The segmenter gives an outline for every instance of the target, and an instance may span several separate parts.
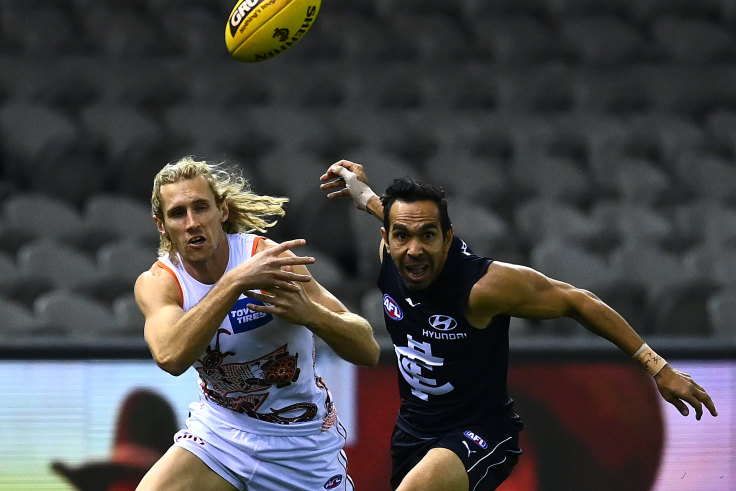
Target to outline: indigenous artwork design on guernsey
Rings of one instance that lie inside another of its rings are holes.
[[[280,409],[269,408],[270,412],[266,413],[257,412],[270,394],[265,391],[273,387],[280,389],[288,386],[299,378],[298,355],[291,355],[288,351],[288,345],[284,345],[276,350],[261,357],[244,363],[223,363],[226,357],[235,355],[234,351],[221,353],[219,345],[220,336],[224,334],[231,335],[227,329],[219,329],[217,335],[215,348],[208,347],[204,358],[200,360],[201,366],[197,367],[204,393],[207,398],[222,406],[260,420],[282,424],[312,420],[317,413],[317,406],[312,403],[296,403]]]

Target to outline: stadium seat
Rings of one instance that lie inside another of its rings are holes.
[[[616,278],[607,282],[597,284],[593,293],[618,313],[639,333],[643,335],[653,332],[653,326],[648,308],[648,293],[646,287],[641,282],[629,279],[616,274]]]
[[[258,180],[253,180],[252,183],[257,191],[289,198],[293,206],[300,206],[307,200],[315,199],[320,196],[319,185],[319,178],[327,169],[331,162],[323,162],[308,153],[291,151],[279,150],[263,156],[258,163]]]
[[[107,193],[99,192],[89,196],[84,205],[82,218],[89,235],[102,235],[95,241],[100,245],[109,240],[123,240],[136,242],[140,245],[148,246],[153,254],[159,241],[157,229],[152,217],[150,202],[135,199],[129,196],[115,193]],[[152,175],[150,180],[152,188],[153,177]]]
[[[315,120],[319,118],[323,109],[333,109],[342,107],[350,96],[344,68],[332,60],[314,60],[307,66],[296,65],[291,67],[281,67],[281,75],[268,83],[271,95],[278,105],[288,109],[292,112],[314,113]],[[297,78],[304,78],[297,88],[290,82]],[[258,84],[254,87],[258,90]]]
[[[501,70],[488,64],[471,63],[469,62],[457,65],[445,63],[432,68],[428,74],[418,71],[419,76],[424,77],[425,86],[423,114],[433,119],[435,125],[442,125],[446,131],[453,132],[459,122],[472,118],[493,120],[499,105],[498,81],[503,75]],[[454,118],[446,118],[449,113],[454,114]]]
[[[605,14],[609,15],[613,14],[625,17],[631,16],[633,4],[640,3],[645,5],[653,0],[640,0],[638,3],[631,0],[606,0],[604,3],[596,0],[546,0],[545,3],[550,14],[555,18],[566,18],[573,16],[588,14]]]
[[[695,3],[689,0],[608,0],[604,3],[587,0],[551,0],[560,3],[587,3],[597,9],[600,3],[604,9],[615,8],[621,15],[632,18],[638,22],[647,22],[665,15],[672,15],[697,18],[711,18],[718,17],[726,12],[725,5],[731,2],[719,0],[703,0]]]
[[[17,103],[45,103],[52,100],[59,90],[67,90],[71,89],[64,82],[64,77],[48,77],[50,65],[57,69],[52,60],[44,60],[32,57],[7,55],[0,57],[0,65],[2,69],[0,73],[0,91],[5,94],[8,99]]]
[[[210,5],[185,4],[169,10],[155,18],[161,20],[160,32],[155,38],[160,44],[163,39],[165,43],[164,48],[180,55],[190,60],[212,60],[229,61],[229,56],[222,37],[212,34],[223,31],[225,22],[230,12],[221,11],[217,9],[212,9]],[[149,27],[156,30],[157,26],[148,27],[141,33],[147,36]]]
[[[426,70],[420,65],[407,62],[382,65],[378,71],[374,65],[364,67],[355,73],[347,83],[352,83],[354,87],[349,92],[350,97],[345,102],[353,108],[358,108],[362,111],[371,110],[381,110],[394,112],[398,115],[405,111],[417,110],[423,107],[427,99],[427,91],[430,86],[427,80],[421,76]]]
[[[736,242],[736,209],[704,197],[698,200],[681,204],[674,208],[673,219],[677,227],[677,233],[681,236],[714,248],[726,246],[733,246]]]
[[[618,247],[609,254],[609,264],[619,275],[644,286],[648,302],[657,297],[661,291],[670,286],[682,284],[692,280],[684,266],[684,261],[681,255],[669,252],[658,246],[650,243],[641,243],[629,242]]]
[[[458,87],[458,97],[452,104],[452,108],[440,109],[437,113],[433,110],[426,115],[433,130],[433,136],[436,142],[436,154],[441,154],[444,159],[443,166],[448,166],[454,159],[450,158],[453,154],[475,160],[503,163],[504,167],[508,167],[508,163],[514,156],[514,127],[525,118],[496,113],[481,100],[475,101],[472,95],[465,99],[459,94],[462,90]],[[484,71],[467,70],[463,75],[471,78],[482,77]],[[452,110],[456,116],[451,119],[446,118],[446,110]],[[488,94],[487,102],[492,105],[493,95]],[[439,162],[438,158],[432,157],[432,162]],[[432,170],[429,165],[425,165],[428,171]],[[471,92],[475,90],[471,85]]]
[[[322,53],[320,59],[324,60],[326,54],[333,54],[339,50],[342,54],[340,58],[333,58],[332,61],[342,61],[358,68],[362,65],[395,60],[402,56],[397,56],[397,51],[403,52],[402,47],[393,46],[389,22],[365,15],[356,11],[343,12],[338,15],[331,15],[327,14],[333,9],[333,5],[323,4],[319,18],[310,31],[310,38],[313,33],[321,34],[323,38],[329,36],[335,42],[341,43],[339,48],[328,45],[327,53]],[[322,43],[311,43],[306,46],[308,53],[322,48]],[[372,3],[362,2],[363,8],[373,8]]]
[[[578,78],[575,71],[568,65],[561,63],[543,63],[517,67],[505,71],[498,81],[499,93],[499,110],[509,112],[526,112],[546,115],[571,112],[576,107],[581,96]]]
[[[127,336],[134,338],[143,339],[143,330],[145,319],[136,302],[132,293],[122,295],[115,300],[112,305],[112,310],[116,326],[116,334]]]
[[[628,203],[632,203],[647,206],[652,206],[668,197],[672,184],[671,176],[655,163],[643,158],[620,156],[622,157],[604,161],[597,159],[589,163],[594,175],[593,180],[597,183],[598,189],[603,189],[614,195],[616,199]]]
[[[241,118],[237,124],[233,124],[222,108],[216,107],[206,103],[198,103],[191,101],[183,101],[178,104],[171,106],[164,111],[164,127],[165,131],[184,143],[180,147],[180,151],[183,155],[188,154],[217,161],[223,158],[223,149],[231,147],[234,143],[244,138],[249,133],[249,127],[257,128],[256,119],[246,114],[239,113]]]
[[[675,171],[677,180],[682,188],[686,188],[693,194],[695,199],[709,199],[729,203],[736,203],[736,166],[732,160],[712,155],[696,153],[688,153],[680,156],[673,166]]]
[[[143,272],[149,269],[157,259],[156,250],[150,247],[129,239],[124,239],[104,245],[98,250],[96,256],[98,268],[100,273],[106,276],[120,280],[128,283],[131,290],[136,279]]]
[[[10,284],[17,279],[20,273],[13,257],[5,252],[0,252],[0,288],[5,288],[6,285]]]
[[[315,257],[316,262],[307,266],[312,276],[323,286],[338,296],[345,303],[357,301],[356,297],[349,295],[356,290],[351,286],[350,281],[341,266],[334,257],[308,244],[294,251],[300,255]]]
[[[84,228],[84,222],[79,211],[68,202],[36,192],[19,192],[8,197],[2,206],[3,225],[7,233],[18,233],[30,238],[47,238],[77,245],[82,238]]]
[[[592,219],[606,228],[617,236],[620,242],[627,243],[650,243],[664,245],[673,237],[675,230],[674,225],[666,215],[649,206],[630,202],[624,202],[613,200],[601,200],[594,204],[591,213]]]
[[[466,21],[474,22],[480,19],[492,17],[497,17],[509,14],[523,14],[537,16],[543,16],[548,15],[549,10],[545,0],[496,0],[492,2],[485,0],[467,0],[463,2],[452,2],[461,10]]]
[[[626,22],[612,15],[591,15],[587,16],[574,16],[561,18],[560,33],[560,43],[572,59],[588,67],[619,65],[634,62],[647,56],[647,44],[643,36],[638,30],[636,24]]]
[[[150,56],[158,51],[162,47],[161,36],[157,34],[158,27],[153,23],[153,18],[133,9],[128,9],[122,6],[113,7],[105,3],[97,3],[78,10],[81,23],[84,28],[83,35],[91,47],[102,55],[113,58],[133,60],[145,56]],[[169,17],[176,12],[168,12]]]
[[[549,24],[534,16],[523,14],[513,15],[507,15],[491,16],[474,19],[471,25],[475,35],[479,57],[485,58],[501,66],[506,65],[519,65],[544,62],[560,57],[562,50],[555,29]]]
[[[511,231],[504,219],[486,207],[478,204],[474,201],[453,197],[449,205],[453,227],[456,235],[463,239],[475,253],[487,256],[491,255],[493,251],[502,247],[509,238]]]
[[[653,333],[665,337],[687,336],[708,337],[713,334],[707,308],[707,304],[712,295],[718,290],[716,285],[700,280],[691,282],[670,285],[662,289],[651,301],[651,314],[653,321]]]
[[[705,132],[701,126],[694,121],[688,118],[687,114],[674,112],[670,113],[654,110],[632,117],[628,120],[632,137],[632,144],[641,147],[653,143],[656,154],[652,160],[661,164],[663,168],[671,172],[674,165],[685,155],[692,154],[702,148],[705,142]]]
[[[56,55],[60,55],[72,53],[83,46],[82,40],[76,31],[72,13],[61,5],[41,4],[32,5],[25,2],[9,2],[3,4],[1,16],[3,44],[7,43],[8,47],[12,47],[16,53],[21,53],[30,57],[39,57],[51,59]],[[29,29],[26,21],[32,17],[35,28]]]
[[[15,302],[30,308],[34,300],[40,295],[54,288],[54,286],[51,282],[33,274],[26,274],[17,264],[14,258],[9,254],[2,252],[0,255],[0,296],[10,301]]]
[[[652,35],[664,53],[668,61],[689,64],[704,64],[726,60],[733,61],[736,50],[733,37],[727,28],[709,20],[698,18],[670,15],[663,15],[652,20]]]
[[[76,342],[98,342],[109,338],[115,327],[115,322],[112,311],[101,304],[84,296],[67,291],[55,290],[39,297],[34,304],[34,312],[40,323],[46,328],[52,328],[61,329],[68,337]]]
[[[607,237],[607,225],[594,219],[582,211],[568,204],[540,199],[530,199],[516,207],[515,213],[515,224],[521,235],[533,244],[548,240],[557,240],[586,245],[599,242]]]
[[[683,257],[686,270],[694,277],[710,281],[724,288],[736,286],[736,247],[733,245],[728,246],[721,243],[703,242],[698,246],[686,252]]]
[[[724,155],[736,156],[736,140],[733,136],[736,132],[736,111],[720,108],[707,115],[705,122],[705,130],[709,143],[712,145],[714,152]]]
[[[87,135],[98,140],[104,149],[107,165],[120,166],[127,165],[123,158],[131,153],[131,148],[141,145],[149,145],[163,138],[164,134],[158,124],[144,112],[134,106],[117,103],[103,102],[87,106],[81,112],[82,128]]]
[[[474,54],[474,47],[472,43],[468,43],[468,33],[461,23],[456,22],[454,18],[442,13],[430,13],[423,7],[415,11],[403,14],[392,13],[389,17],[393,43],[402,50],[411,50],[410,58],[416,57],[418,63],[428,63],[433,65],[451,62],[456,63],[472,58]],[[396,8],[396,3],[392,1],[392,9]]]
[[[34,164],[53,155],[58,155],[70,149],[77,141],[79,134],[78,128],[74,121],[66,114],[46,105],[32,102],[24,103],[19,101],[15,102],[11,101],[0,107],[0,139],[5,147],[9,159],[13,158],[21,162],[27,162]],[[8,170],[12,178],[31,179],[34,173],[34,168],[30,165],[25,168],[12,168]]]
[[[274,89],[276,85],[266,65],[258,65],[264,67],[264,71],[254,71],[249,69],[249,65],[244,63],[224,63],[220,60],[202,59],[197,61],[198,70],[189,70],[186,77],[180,76],[180,72],[186,69],[186,58],[171,64],[166,72],[166,77],[169,86],[174,93],[178,95],[179,102],[186,100],[192,103],[207,104],[216,107],[228,107],[240,104],[246,104],[250,106],[267,106],[274,103]]]
[[[143,145],[130,148],[131,152],[124,157],[125,164],[121,166],[110,166],[110,181],[104,190],[114,194],[126,195],[142,202],[150,201],[154,177],[166,163],[176,161],[192,152],[193,147],[187,147],[188,143],[180,139],[177,135],[167,132],[162,140],[149,145]],[[219,154],[206,157],[217,162]],[[98,188],[87,196],[95,194],[102,189]]]
[[[611,283],[617,279],[615,271],[609,268],[606,259],[578,245],[564,242],[557,239],[550,239],[534,245],[530,254],[531,266],[549,277],[572,284],[580,288],[589,289],[595,293],[601,285]]]
[[[349,15],[362,16],[371,19],[373,19],[377,14],[379,3],[375,2],[370,2],[355,0],[345,0],[341,2],[331,2],[327,4],[322,4],[320,13],[328,14],[324,17],[337,17],[349,14]],[[320,22],[323,20],[321,17]]]
[[[655,98],[651,93],[650,82],[652,78],[652,73],[657,71],[657,66],[634,64],[623,64],[619,63],[612,66],[601,66],[593,69],[583,65],[578,73],[579,93],[578,104],[581,109],[604,115],[615,116],[634,114],[643,114],[655,109]]]
[[[541,153],[537,155],[524,158],[515,158],[511,164],[510,176],[519,188],[525,189],[536,198],[569,203],[575,205],[581,205],[589,200],[594,189],[584,167],[571,158],[562,156],[552,156]]]
[[[513,187],[504,163],[491,156],[486,157],[466,155],[448,148],[444,151],[436,152],[426,163],[427,174],[423,180],[441,186],[448,195],[454,196],[483,205],[492,204],[504,205],[506,200],[513,199]]]
[[[247,146],[251,147],[266,142],[265,152],[261,149],[251,149],[250,152],[257,152],[256,160],[260,160],[272,152],[284,154],[293,153],[288,160],[293,162],[295,156],[303,153],[314,154],[313,148],[318,147],[331,137],[331,123],[327,118],[317,117],[313,114],[320,114],[311,109],[307,111],[303,108],[278,105],[261,107],[251,107],[244,105],[234,110],[242,115],[244,122],[238,127],[229,123],[226,118],[222,118],[218,125],[233,126],[227,133],[227,138],[219,138],[222,147],[231,148],[235,146]],[[212,110],[212,117],[217,117],[217,112]]]
[[[0,327],[0,341],[6,346],[12,342],[39,334],[39,322],[35,319],[33,311],[25,305],[7,298],[0,297],[0,317],[2,320],[2,327]]]
[[[48,238],[41,238],[22,246],[19,250],[17,256],[17,262],[21,271],[25,275],[36,276],[51,282],[55,288],[66,288],[71,289],[81,287],[96,281],[100,276],[96,264],[92,259],[81,252],[66,245],[60,241],[53,241]]]
[[[713,294],[707,301],[707,309],[709,320],[714,332],[714,334],[724,339],[732,340],[736,340],[736,288],[732,288],[724,289]]]
[[[98,103],[107,102],[155,110],[159,110],[181,101],[185,94],[176,81],[176,76],[181,77],[182,65],[176,64],[175,60],[163,65],[160,59],[154,57],[120,58],[109,56],[86,56],[82,57],[65,58],[60,68],[69,83],[73,82],[86,92],[90,92],[89,98],[90,102]]]

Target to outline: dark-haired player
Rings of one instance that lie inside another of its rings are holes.
[[[590,292],[550,278],[530,268],[496,261],[473,254],[464,242],[454,235],[442,189],[407,179],[396,179],[380,199],[369,187],[362,165],[343,160],[332,165],[320,178],[329,197],[351,196],[356,206],[383,220],[380,275],[377,283],[383,294],[384,318],[397,355],[401,404],[391,443],[393,489],[405,490],[491,490],[497,488],[510,474],[521,453],[517,439],[522,426],[507,391],[509,317],[542,318],[572,317],[594,333],[608,340],[639,361],[651,373],[663,398],[685,415],[689,412],[685,402],[692,406],[700,420],[704,405],[714,417],[718,414],[710,397],[690,376],[671,367],[646,344],[621,316]]]

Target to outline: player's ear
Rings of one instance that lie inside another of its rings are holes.
[[[445,236],[443,240],[443,251],[445,252],[449,251],[450,246],[451,246],[454,235],[454,230],[452,226],[451,226],[447,232],[446,231]]]
[[[389,243],[388,238],[388,234],[385,228],[386,227],[381,227],[381,233],[383,242],[388,246]]]
[[[159,218],[154,215],[153,217],[152,217],[157,227],[158,232],[162,235],[166,234],[165,228],[163,222]]]
[[[227,201],[223,201],[221,208],[222,215],[221,219],[221,223],[222,223],[226,222],[229,216],[229,212],[228,203]]]

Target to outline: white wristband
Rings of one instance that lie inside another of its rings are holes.
[[[361,210],[367,211],[367,204],[371,197],[376,196],[370,186],[358,179],[356,174],[344,168],[340,172],[341,177],[344,179],[346,186],[350,193],[356,207]]]
[[[636,352],[632,357],[635,359],[653,376],[657,375],[661,370],[667,364],[666,360],[649,347],[647,343],[644,343]]]

